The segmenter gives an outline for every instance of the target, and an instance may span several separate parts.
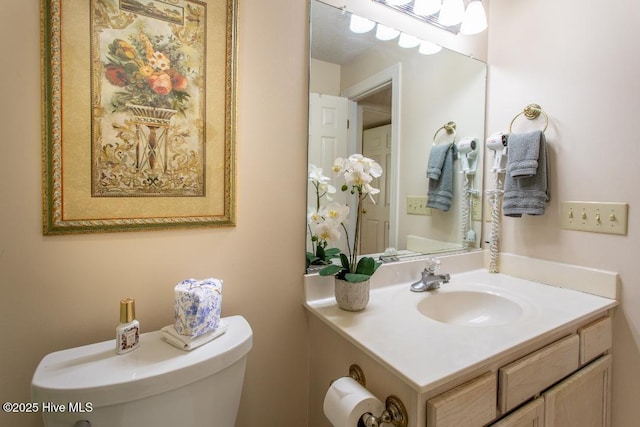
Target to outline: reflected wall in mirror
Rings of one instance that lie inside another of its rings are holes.
[[[309,163],[318,167],[337,189],[332,200],[349,204],[348,196],[340,192],[341,183],[330,169],[335,158],[360,153],[380,163],[384,171],[383,176],[371,183],[380,190],[375,203],[364,208],[360,254],[381,253],[388,247],[396,248],[400,255],[449,252],[479,248],[482,222],[482,162],[484,146],[486,63],[446,49],[430,55],[420,54],[418,47],[404,48],[398,46],[398,37],[387,41],[376,39],[375,28],[366,33],[355,34],[349,30],[351,13],[316,0],[311,0],[309,139]],[[471,154],[471,166],[476,165],[476,173],[464,173],[462,159],[453,160],[452,200],[448,210],[424,208],[430,184],[426,174],[432,148],[439,145],[458,144],[466,138],[474,139],[476,147]],[[311,212],[317,207],[316,189],[310,184],[308,198]],[[442,126],[449,122],[455,122],[455,133],[445,132]],[[344,233],[340,242],[328,245],[345,250]],[[307,233],[307,250],[311,249],[310,233]],[[347,231],[353,228],[355,224],[347,224]]]

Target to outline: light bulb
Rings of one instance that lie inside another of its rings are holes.
[[[469,3],[465,12],[460,30],[460,34],[469,35],[477,34],[483,31],[487,28],[487,22],[485,10],[481,1],[475,0]]]
[[[430,55],[435,54],[441,51],[442,47],[431,42],[425,41],[421,41],[419,49],[419,53],[426,55]]]
[[[441,6],[441,0],[415,0],[414,6],[413,8],[413,12],[418,15],[427,16],[434,14],[440,10]]]
[[[380,40],[391,40],[395,38],[399,35],[399,31],[395,29],[378,23],[377,25],[376,32],[376,38]]]
[[[376,24],[372,21],[354,14],[352,14],[350,21],[350,30],[355,33],[365,33],[373,29]]]
[[[416,37],[405,33],[401,33],[400,36],[399,41],[398,43],[400,47],[407,48],[412,48],[417,46],[420,44],[420,40]]]
[[[458,24],[462,21],[464,14],[464,5],[463,0],[444,0],[439,14],[438,21],[441,25],[448,26],[454,26]]]

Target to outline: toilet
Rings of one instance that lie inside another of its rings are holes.
[[[191,351],[182,351],[162,341],[160,331],[145,333],[140,336],[140,347],[129,353],[117,356],[113,340],[55,352],[44,357],[36,369],[32,382],[32,402],[37,403],[46,427],[128,427],[143,426],[166,427],[234,427],[239,405],[247,356],[252,346],[252,328],[242,316],[223,317],[228,326],[226,332],[212,341]]]

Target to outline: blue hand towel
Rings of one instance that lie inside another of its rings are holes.
[[[540,215],[544,214],[547,203],[550,199],[548,174],[549,170],[547,149],[545,135],[541,130],[526,134],[513,134],[508,137],[508,157],[504,191],[503,215],[513,217],[520,217],[524,214],[535,215]],[[537,163],[537,168],[533,176],[514,177],[512,173],[513,169],[521,169],[518,163],[513,161],[511,154],[512,144],[515,140],[515,145],[521,145],[526,141],[535,141],[538,145],[539,149]]]
[[[456,149],[455,144],[450,144],[446,145],[437,145],[432,147],[428,163],[427,176],[429,180],[427,207],[438,209],[447,212],[452,204],[453,194],[453,175],[454,167],[453,163],[456,155]]]

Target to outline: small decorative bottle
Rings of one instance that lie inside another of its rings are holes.
[[[117,326],[116,331],[116,354],[123,354],[132,351],[138,347],[140,342],[139,339],[140,331],[139,322],[135,318],[135,302],[133,298],[127,298],[120,301],[120,325]]]

